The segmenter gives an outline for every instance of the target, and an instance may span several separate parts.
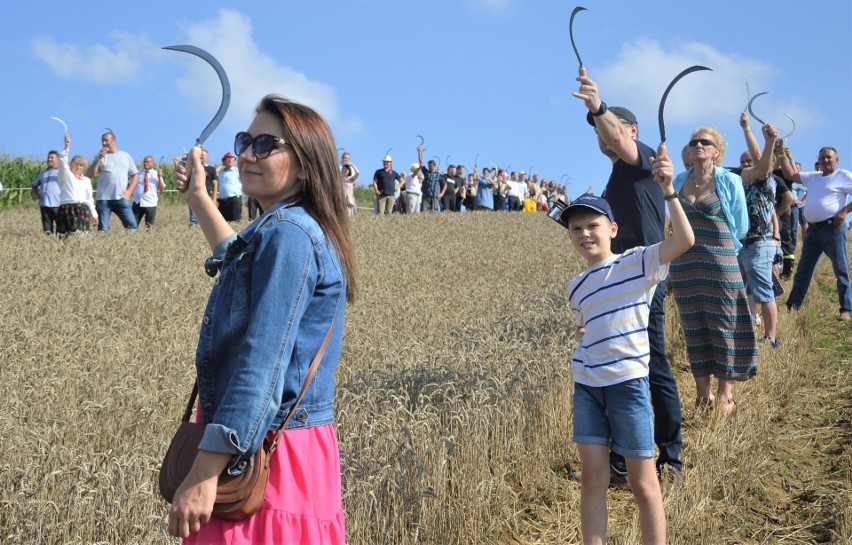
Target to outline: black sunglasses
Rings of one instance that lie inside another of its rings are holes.
[[[716,147],[715,143],[712,140],[700,138],[702,139],[693,139],[688,142],[688,147],[696,147],[699,143],[705,147],[711,146]]]
[[[264,159],[268,157],[277,144],[288,144],[283,138],[268,134],[262,134],[252,137],[248,132],[239,132],[235,135],[234,146],[235,155],[239,156],[251,146],[253,154],[259,159]]]

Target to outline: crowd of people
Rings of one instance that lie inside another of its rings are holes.
[[[680,399],[664,347],[662,298],[669,280],[680,316],[690,368],[696,384],[696,408],[731,416],[737,412],[733,385],[757,374],[761,346],[770,351],[779,347],[777,298],[784,289],[776,275],[781,264],[781,280],[796,272],[786,304],[788,310],[800,309],[820,256],[827,255],[834,266],[839,300],[838,321],[851,320],[852,302],[848,268],[846,217],[852,209],[852,172],[838,168],[837,150],[823,146],[813,172],[802,172],[772,125],[761,126],[764,145],[760,147],[745,112],[739,117],[746,149],[737,168],[722,167],[728,146],[719,130],[709,126],[696,127],[681,154],[686,171],[675,176],[664,145],[655,152],[639,140],[639,124],[634,114],[624,107],[607,107],[595,82],[580,68],[579,89],[572,95],[585,103],[588,123],[595,127],[600,151],[612,161],[612,170],[603,196],[581,195],[555,218],[569,229],[573,245],[590,266],[568,286],[580,343],[571,362],[574,381],[574,439],[581,457],[581,518],[584,543],[604,543],[606,531],[606,488],[613,482],[629,482],[639,508],[643,543],[664,543],[666,532],[659,478],[665,482],[679,483],[683,478]],[[797,223],[804,229],[799,266],[795,262]],[[669,203],[672,237],[664,239],[664,205]],[[762,318],[763,337],[754,333],[758,318]],[[654,442],[659,453],[653,475]],[[714,395],[711,382],[714,376],[719,384]]]
[[[678,175],[664,145],[655,151],[639,139],[639,122],[628,108],[606,105],[595,82],[581,69],[576,97],[584,103],[601,152],[612,162],[604,195],[582,194],[572,203],[562,186],[519,172],[448,164],[442,173],[434,160],[424,161],[421,144],[409,172],[397,173],[388,154],[371,180],[377,214],[476,211],[544,211],[568,229],[570,241],[589,267],[571,282],[568,293],[579,342],[571,364],[574,381],[574,436],[581,458],[581,517],[584,542],[601,542],[606,530],[606,487],[615,482],[629,483],[639,506],[642,532],[647,542],[665,542],[665,524],[660,483],[683,480],[681,400],[666,352],[663,297],[670,286],[677,305],[697,394],[695,408],[732,416],[738,411],[734,385],[757,375],[761,351],[779,348],[777,299],[785,289],[781,282],[794,278],[785,304],[789,312],[801,308],[816,266],[824,253],[830,259],[837,281],[839,321],[851,321],[852,305],[845,220],[852,207],[852,172],[839,168],[836,148],[820,148],[814,171],[804,172],[771,124],[761,126],[762,146],[752,131],[747,113],[740,114],[744,148],[737,168],[724,168],[727,141],[713,126],[698,126],[681,152],[685,170]],[[202,229],[213,253],[204,268],[217,279],[203,320],[196,359],[201,419],[208,427],[192,472],[175,496],[169,518],[169,532],[180,537],[205,535],[212,541],[243,523],[240,531],[257,534],[287,526],[299,532],[313,525],[316,512],[335,523],[323,530],[336,539],[343,535],[339,458],[333,426],[334,369],[340,352],[345,304],[355,296],[354,258],[349,235],[349,217],[358,211],[353,192],[360,173],[347,152],[338,158],[328,125],[312,110],[275,95],[264,97],[248,130],[236,134],[233,153],[224,154],[220,170],[207,164],[208,152],[194,149],[187,157],[174,157],[175,185],[189,206],[189,223]],[[80,154],[69,159],[71,138],[65,136],[63,153],[50,151],[47,168],[34,180],[44,232],[62,235],[108,230],[113,213],[127,230],[156,223],[157,194],[165,188],[163,172],[149,155],[138,170],[129,154],[118,149],[116,135],[107,131],[91,166]],[[274,463],[284,470],[267,493],[274,503],[247,522],[232,523],[210,519],[216,479],[224,471],[237,472],[270,432],[288,422]],[[293,422],[283,419],[291,412],[312,356],[319,353],[326,363]],[[252,222],[237,236],[229,222],[239,221],[247,194],[253,202]],[[314,489],[321,501],[293,498],[288,489]],[[666,204],[669,208],[671,237],[665,238]],[[799,229],[803,234],[798,267],[795,262]],[[186,161],[195,165],[191,178],[186,175]],[[282,512],[303,514],[282,519]]]
[[[31,189],[38,201],[43,232],[47,234],[56,234],[61,237],[90,233],[94,226],[101,232],[109,232],[111,215],[115,213],[125,229],[136,230],[144,218],[146,228],[155,226],[159,194],[166,189],[162,168],[151,155],[145,156],[139,169],[130,154],[118,148],[116,135],[110,131],[101,135],[101,148],[91,164],[84,156],[76,155],[68,162],[71,138],[65,134],[63,152],[50,150],[47,157],[47,168],[40,172],[32,182]],[[234,153],[227,152],[222,158],[219,169],[208,164],[208,151],[201,149],[201,155],[207,194],[227,221],[241,221],[244,205],[251,221],[259,215],[260,208],[255,198],[244,195]],[[198,224],[195,215],[190,207],[188,224],[191,228]],[[188,160],[186,155],[173,157],[173,163],[177,165]],[[98,180],[94,196],[92,179]]]
[[[394,168],[392,156],[386,155],[382,161],[382,168],[376,170],[369,186],[375,194],[374,214],[413,214],[423,212],[458,212],[478,210],[503,211],[548,212],[559,202],[567,205],[570,201],[567,195],[567,186],[540,178],[538,174],[529,175],[523,171],[508,172],[504,169],[473,166],[473,172],[466,174],[466,165],[447,164],[443,173],[435,160],[423,161],[421,145],[417,147],[418,163],[412,163],[408,172],[397,172]],[[341,178],[346,191],[350,216],[357,212],[354,190],[361,171],[353,164],[350,152],[344,152],[340,158]]]

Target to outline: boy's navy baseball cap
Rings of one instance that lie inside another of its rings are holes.
[[[587,208],[606,216],[610,222],[614,222],[612,211],[610,205],[604,198],[596,196],[590,193],[586,193],[578,197],[568,206],[561,212],[560,219],[567,226],[570,215],[579,208]]]

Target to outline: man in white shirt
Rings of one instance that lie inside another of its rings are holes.
[[[228,152],[222,158],[223,167],[218,174],[218,186],[219,190],[218,209],[226,221],[241,221],[242,215],[242,187],[238,170],[235,165],[236,163],[236,158],[232,153]]]
[[[824,252],[832,263],[836,280],[840,307],[837,319],[841,321],[852,321],[852,287],[850,283],[847,243],[847,230],[844,224],[847,215],[852,209],[852,171],[837,168],[838,158],[836,148],[824,146],[819,152],[819,172],[797,172],[781,145],[776,150],[776,158],[779,162],[786,178],[804,185],[807,189],[808,197],[804,204],[804,214],[809,224],[804,236],[801,256],[796,271],[792,288],[786,302],[788,310],[797,309],[802,305],[815,269]]]
[[[93,180],[97,177],[96,201],[96,207],[99,219],[98,230],[108,233],[111,213],[116,213],[125,228],[135,230],[137,223],[129,200],[138,181],[138,172],[131,156],[127,153],[118,149],[116,138],[112,132],[107,132],[102,135],[102,147],[85,174]]]
[[[155,169],[154,157],[149,155],[144,158],[143,163],[143,169],[137,174],[141,180],[135,187],[133,193],[133,202],[132,209],[137,225],[145,218],[146,227],[153,227],[155,223],[158,201],[158,193],[164,190],[165,186],[162,172],[159,168]]]

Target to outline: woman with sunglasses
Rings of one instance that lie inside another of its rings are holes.
[[[688,148],[692,166],[674,179],[674,185],[695,234],[695,245],[670,264],[670,280],[680,314],[691,370],[696,382],[696,407],[706,409],[717,404],[722,414],[731,416],[736,410],[733,389],[735,381],[746,381],[757,373],[758,351],[746,291],[738,263],[737,254],[749,226],[742,178],[721,166],[727,146],[722,135],[713,127],[700,127],[693,132]],[[711,376],[717,377],[719,383],[716,398],[711,392]]]
[[[346,304],[356,293],[354,254],[350,238],[346,198],[339,177],[335,143],[328,125],[314,110],[276,95],[264,96],[247,131],[236,134],[235,149],[243,192],[257,199],[264,213],[237,235],[206,194],[203,170],[197,148],[191,150],[192,176],[188,182],[184,167],[178,167],[174,182],[193,211],[213,253],[204,265],[208,275],[217,276],[203,317],[196,357],[200,418],[207,426],[191,471],[176,492],[169,514],[169,533],[191,543],[343,543],[345,539],[338,444],[333,424],[334,375],[341,349]],[[225,471],[238,474],[267,437],[279,428],[291,410],[293,414],[271,459],[270,477],[262,509],[247,521],[233,522],[211,518],[218,477]],[[327,336],[330,340],[306,395],[293,412],[293,407],[311,363]]]

